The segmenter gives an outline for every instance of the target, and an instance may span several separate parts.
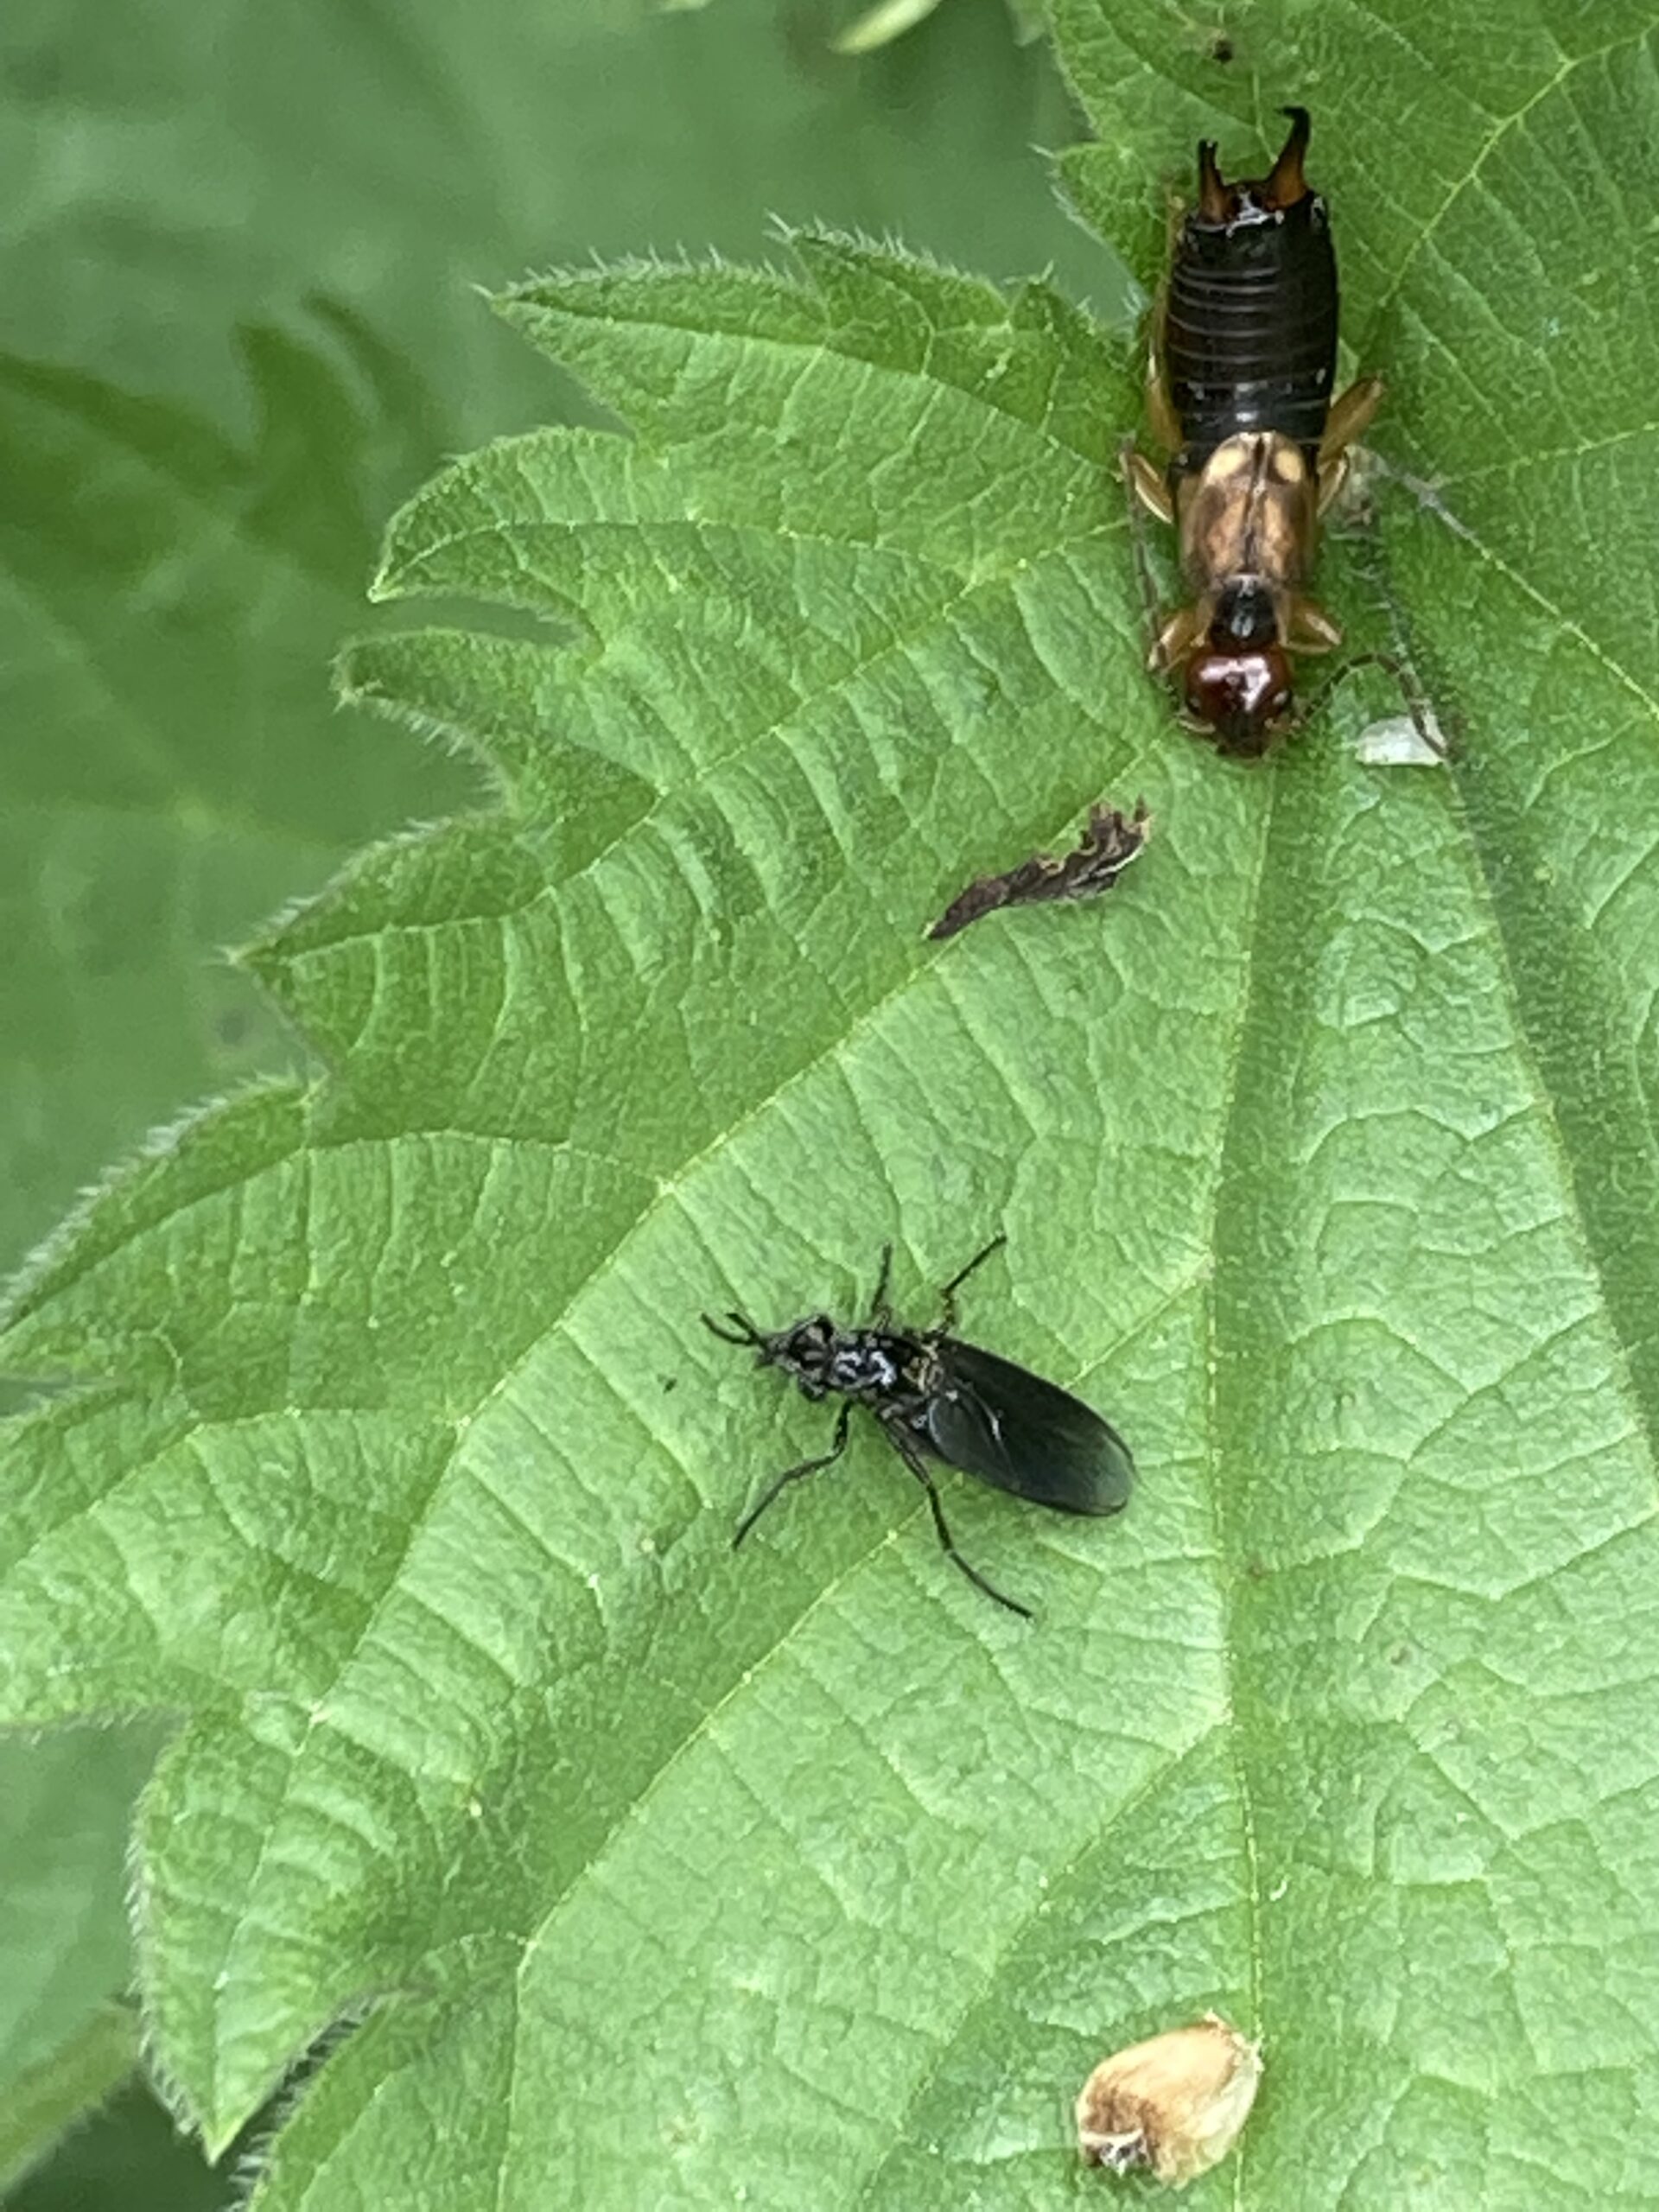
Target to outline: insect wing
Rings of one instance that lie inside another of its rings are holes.
[[[1079,1399],[1033,1373],[978,1347],[945,1338],[936,1346],[939,1383],[925,1412],[927,1439],[940,1459],[1010,1492],[1063,1510],[1095,1516],[1116,1512],[1126,1503],[1133,1478],[1133,1462],[1127,1446],[1109,1423]]]

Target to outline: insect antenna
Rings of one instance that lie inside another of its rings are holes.
[[[729,1311],[723,1318],[731,1326],[725,1326],[704,1312],[699,1317],[709,1330],[722,1341],[740,1345],[760,1346],[765,1343],[765,1332],[760,1331],[754,1323],[741,1312]]]
[[[1375,665],[1386,672],[1397,685],[1417,736],[1429,751],[1441,760],[1449,759],[1449,749],[1430,702],[1410,664],[1402,656],[1378,650],[1366,650],[1345,657],[1318,689],[1306,696],[1298,717],[1302,722],[1311,719],[1346,678],[1358,670]]]
[[[893,1249],[892,1243],[888,1241],[882,1245],[880,1268],[869,1312],[869,1326],[885,1330],[891,1323],[892,1313],[889,1298]]]

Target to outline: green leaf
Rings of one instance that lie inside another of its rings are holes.
[[[391,18],[278,22],[250,10],[206,41],[188,7],[149,10],[142,41],[84,39],[68,0],[21,0],[0,86],[10,222],[1,251],[12,343],[64,365],[11,358],[0,374],[6,486],[0,657],[0,1030],[8,1048],[0,1092],[0,1271],[7,1270],[105,1160],[186,1102],[298,1058],[292,1033],[217,950],[291,896],[310,893],[369,827],[449,810],[466,790],[435,756],[331,714],[324,663],[342,629],[356,622],[372,524],[447,448],[545,404],[545,372],[476,308],[472,281],[543,256],[658,236],[751,240],[760,209],[828,209],[969,244],[1003,268],[1052,255],[1084,282],[1118,276],[1051,206],[1025,147],[1064,135],[1065,99],[1047,69],[1012,68],[997,16],[956,25],[947,79],[934,73],[924,111],[895,106],[893,79],[803,67],[798,23],[735,0],[694,40],[659,40],[649,10],[613,0],[611,22],[480,3],[458,40],[449,14],[419,2]],[[7,1985],[22,1994],[49,1973],[62,2033],[130,1978],[119,1872],[133,1791],[143,1769],[109,1732],[77,1731],[72,1744],[7,1747],[0,1790],[31,1818],[30,1848],[6,1855],[0,1899]],[[30,2203],[116,2188],[135,2203],[141,2162],[169,2206],[188,2187],[162,2114],[135,2091],[31,2183]],[[956,184],[964,148],[996,185],[990,211],[964,207]],[[59,1799],[72,1805],[74,1847],[52,1864]],[[77,1961],[53,1948],[59,1926],[88,1932]],[[138,382],[173,395],[161,406],[123,388]],[[548,123],[544,86],[558,87],[558,129]]]
[[[130,1969],[123,1902],[124,1815],[156,1753],[156,1732],[87,1729],[41,1745],[0,1744],[0,1865],[6,1872],[0,1898],[0,1952],[8,1969],[0,1983],[0,2107],[7,2120],[0,2148],[0,2174],[28,2163],[84,2105],[99,2101],[135,2061],[131,2022],[127,2023],[124,2059],[110,1999],[126,1988]]]
[[[1014,291],[825,235],[796,239],[801,274],[643,264],[521,286],[503,308],[633,433],[537,432],[458,462],[393,524],[378,591],[488,602],[494,626],[380,635],[344,661],[346,693],[490,760],[500,807],[372,850],[246,957],[328,1073],[237,1097],[112,1181],[20,1287],[4,1347],[12,1363],[78,1382],[13,1430],[0,1627],[14,1719],[153,1705],[188,1715],[143,1802],[140,1944],[152,2031],[181,2097],[221,2144],[315,2039],[351,2021],[273,2147],[262,2207],[358,2205],[1047,2204],[1082,2197],[1065,2106],[1106,2050],[1211,2005],[1267,2039],[1268,2080],[1237,2158],[1186,2200],[1287,2208],[1583,2204],[1659,2195],[1649,1950],[1659,1920],[1653,1584],[1652,709],[1640,655],[1654,246],[1644,181],[1654,118],[1650,19],[1605,14],[1576,56],[1524,13],[1456,75],[1459,27],[1386,13],[1250,11],[1231,73],[1174,39],[1161,10],[1065,7],[1059,35],[1096,123],[1155,179],[1200,127],[1251,153],[1263,53],[1294,58],[1346,261],[1350,338],[1391,380],[1376,530],[1327,548],[1324,590],[1354,635],[1403,644],[1460,741],[1448,770],[1386,772],[1354,757],[1365,685],[1265,770],[1235,770],[1181,735],[1145,681],[1113,453],[1135,410],[1135,366],[1045,285]],[[1072,1524],[950,1478],[948,1510],[966,1554],[1041,1608],[1036,1629],[996,1613],[940,1560],[902,1471],[872,1437],[729,1554],[741,1502],[823,1427],[699,1329],[699,1307],[850,1307],[890,1235],[910,1305],[1000,1226],[1007,1262],[974,1283],[968,1332],[1081,1390],[1124,1427],[1142,1480],[1121,1522]],[[1108,905],[997,917],[939,951],[920,932],[967,877],[1052,840],[1096,792],[1152,801],[1154,845]],[[1132,239],[1142,209],[1082,160],[1073,190]]]
[[[110,2004],[92,2013],[63,2046],[9,2083],[3,2109],[0,2109],[0,2186],[10,2190],[51,2149],[62,2133],[100,2104],[132,2072],[137,2059],[137,2024],[130,2008]]]
[[[58,2145],[48,2163],[35,2170],[7,2199],[8,2212],[84,2212],[118,2206],[121,2212],[223,2212],[236,2185],[229,2176],[207,2167],[196,2147],[176,2132],[164,2110],[136,2078]]]
[[[318,664],[359,605],[369,512],[409,440],[430,430],[417,407],[400,416],[368,334],[327,309],[346,361],[264,330],[245,334],[257,430],[245,449],[223,438],[192,410],[136,398],[94,378],[10,357],[0,361],[0,443],[9,495],[0,535],[0,721],[14,739],[0,765],[0,926],[6,945],[0,1016],[7,1048],[0,1093],[0,1249],[8,1269],[109,1153],[164,1116],[262,1065],[299,1064],[295,1041],[261,994],[213,955],[289,894],[315,889],[352,842],[389,815],[448,810],[465,798],[468,782],[442,760],[342,724]],[[10,2119],[7,2160],[23,2164],[135,2064],[136,2038],[129,2020],[123,2056],[105,2001],[131,1981],[123,1866],[134,1795],[154,1761],[157,1738],[81,1729],[63,1740],[1,1745],[0,2080]]]
[[[339,354],[264,328],[242,334],[257,426],[246,448],[229,442],[194,410],[133,395],[61,368],[0,356],[0,447],[8,492],[0,547],[0,719],[16,737],[0,766],[0,922],[10,952],[0,986],[0,1020],[9,1041],[0,1115],[9,1173],[0,1191],[0,1249],[10,1267],[113,1147],[199,1096],[260,1068],[296,1065],[295,1048],[257,994],[204,951],[251,928],[287,895],[315,890],[349,848],[393,814],[447,810],[466,801],[468,781],[437,756],[400,751],[334,715],[318,661],[359,607],[372,501],[438,443],[422,395],[389,382],[371,333],[319,302],[342,346]]]
[[[475,289],[556,261],[682,246],[749,254],[768,215],[887,230],[1005,275],[1049,264],[1111,308],[1122,299],[1122,268],[1062,217],[1029,149],[1065,143],[1076,125],[1045,47],[1013,53],[1001,0],[958,1],[944,22],[863,67],[837,67],[829,48],[849,0],[725,0],[698,13],[664,15],[655,0],[601,0],[528,9],[515,0],[474,0],[463,14],[441,0],[297,16],[232,0],[212,39],[188,0],[153,0],[142,41],[87,37],[83,0],[12,0],[0,99],[0,185],[10,217],[0,250],[9,346],[240,419],[245,401],[231,333],[246,323],[294,320],[313,295],[346,303],[443,400],[445,451],[546,417],[569,399],[476,305]]]

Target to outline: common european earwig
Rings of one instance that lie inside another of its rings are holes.
[[[1306,110],[1289,107],[1290,133],[1267,177],[1225,183],[1211,141],[1198,146],[1198,203],[1181,221],[1154,327],[1147,407],[1154,434],[1172,456],[1162,473],[1129,442],[1122,457],[1131,495],[1178,531],[1182,569],[1193,601],[1157,627],[1148,665],[1176,682],[1185,722],[1233,756],[1258,757],[1294,716],[1292,656],[1327,652],[1342,641],[1338,626],[1306,594],[1322,518],[1346,478],[1349,450],[1371,421],[1382,396],[1380,378],[1361,378],[1332,405],[1338,314],[1338,282],[1325,205],[1303,174],[1310,128]]]
[[[921,1331],[896,1323],[887,1298],[893,1251],[887,1247],[868,1321],[849,1329],[821,1312],[777,1331],[764,1330],[739,1311],[704,1324],[724,1341],[753,1347],[761,1365],[781,1369],[810,1400],[842,1399],[830,1450],[791,1466],[774,1478],[741,1519],[732,1539],[734,1549],[785,1488],[839,1459],[847,1445],[853,1408],[861,1403],[874,1415],[887,1440],[926,1493],[939,1544],[969,1580],[1005,1608],[1029,1618],[1029,1608],[1000,1591],[957,1550],[927,1460],[935,1458],[1004,1490],[1059,1510],[1082,1515],[1113,1514],[1126,1503],[1133,1478],[1133,1460],[1121,1437],[1094,1409],[1054,1383],[954,1336],[956,1292],[1005,1241],[999,1236],[942,1288],[940,1321]]]

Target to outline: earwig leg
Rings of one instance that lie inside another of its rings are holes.
[[[1173,504],[1162,473],[1135,448],[1133,440],[1126,440],[1121,449],[1121,461],[1124,478],[1132,502],[1137,502],[1160,521],[1173,526],[1176,521]]]
[[[877,1328],[885,1328],[891,1320],[889,1294],[893,1249],[889,1241],[881,1247],[881,1261],[870,1310],[869,1325]]]
[[[837,1416],[832,1446],[829,1452],[798,1464],[779,1473],[739,1522],[732,1539],[732,1549],[736,1550],[765,1510],[777,1499],[785,1487],[832,1464],[841,1456],[846,1447],[854,1400],[844,1400]]]
[[[1384,382],[1379,376],[1357,378],[1332,405],[1319,449],[1319,464],[1322,495],[1321,505],[1325,505],[1324,487],[1327,468],[1359,440],[1376,416],[1384,394]]]
[[[1356,379],[1332,405],[1319,449],[1317,469],[1319,516],[1323,517],[1339,496],[1350,472],[1350,453],[1369,426],[1381,404],[1385,388],[1382,378],[1372,377]]]
[[[1162,332],[1166,304],[1166,290],[1160,288],[1150,320],[1146,387],[1146,405],[1149,427],[1154,441],[1166,454],[1177,453],[1183,442],[1182,428],[1164,374]],[[1161,477],[1158,480],[1160,500],[1152,510],[1167,522],[1173,523],[1173,510]]]
[[[1344,452],[1321,464],[1317,474],[1317,516],[1322,519],[1338,497],[1350,475],[1350,456]]]
[[[956,1320],[956,1294],[961,1287],[984,1262],[1004,1246],[1007,1241],[1006,1234],[1000,1233],[976,1254],[938,1293],[941,1312],[940,1333],[947,1335],[954,1333]]]
[[[949,1530],[937,1485],[918,1448],[900,1429],[890,1424],[886,1431],[896,1451],[926,1492],[936,1531],[942,1549],[969,1580],[999,1605],[1025,1618],[1033,1618],[1032,1610],[1002,1592],[968,1561],[958,1550]]]
[[[1120,448],[1120,464],[1124,483],[1132,558],[1142,603],[1148,667],[1156,670],[1166,664],[1159,661],[1161,617],[1157,592],[1147,557],[1141,507],[1144,501],[1155,514],[1162,512],[1153,493],[1166,497],[1161,480],[1147,459],[1137,451],[1132,438],[1124,440]]]
[[[1154,674],[1166,674],[1180,664],[1208,625],[1202,605],[1194,605],[1179,609],[1154,639],[1147,664]]]
[[[1286,645],[1292,652],[1306,655],[1325,653],[1341,645],[1344,632],[1314,601],[1300,596],[1292,601]]]

